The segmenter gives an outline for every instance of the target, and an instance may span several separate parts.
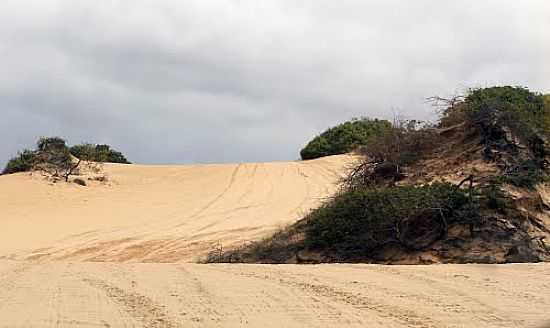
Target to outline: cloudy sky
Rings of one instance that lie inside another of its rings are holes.
[[[450,95],[472,87],[506,84],[527,86],[536,91],[550,93],[550,0],[507,1],[371,0],[289,0],[235,1],[195,0],[153,1],[1,0],[0,7],[0,165],[22,148],[32,146],[38,136],[60,135],[75,143],[85,141],[111,144],[137,163],[188,163],[293,160],[309,138],[340,121],[359,116],[390,118],[397,114],[403,117],[433,118],[433,109],[424,100],[431,95]]]

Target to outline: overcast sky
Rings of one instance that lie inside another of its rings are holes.
[[[111,144],[137,163],[188,163],[261,161],[298,159],[301,147],[313,136],[341,121],[360,116],[391,118],[396,114],[409,118],[433,119],[433,108],[424,101],[427,96],[450,95],[473,87],[506,84],[527,86],[534,91],[550,92],[550,0],[443,1],[439,0],[391,1],[302,0],[220,1],[207,0],[143,1],[91,1],[1,0],[0,7],[0,165],[24,147],[31,147],[39,136],[61,135],[74,144],[84,141]]]

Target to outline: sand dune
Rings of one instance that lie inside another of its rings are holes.
[[[0,177],[0,256],[12,259],[62,259],[99,261],[180,262],[194,261],[218,245],[228,247],[263,237],[280,227],[291,223],[334,192],[338,179],[351,160],[351,156],[334,156],[312,161],[243,164],[170,166],[106,165],[105,170],[109,179],[109,184],[93,183],[86,187],[63,183],[51,184],[41,177],[22,174]]]
[[[420,266],[340,265],[226,265],[158,262],[191,262],[204,255],[217,244],[228,247],[265,236],[281,226],[292,223],[335,191],[338,179],[353,158],[346,156],[335,156],[313,161],[225,165],[167,166],[108,165],[105,169],[110,179],[108,184],[94,182],[85,187],[63,183],[51,184],[40,177],[23,174],[0,177],[0,327],[372,327],[550,327],[550,267],[546,264],[518,265],[444,265]]]

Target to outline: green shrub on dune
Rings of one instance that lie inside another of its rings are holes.
[[[59,137],[43,137],[38,140],[35,150],[25,150],[19,153],[14,158],[10,159],[1,174],[10,174],[35,170],[43,170],[48,166],[53,166],[59,169],[70,169],[73,165],[73,161],[71,155],[83,161],[102,163],[114,163],[131,164],[122,153],[113,149],[109,145],[99,144],[100,145],[86,143],[69,147],[64,139]]]
[[[24,150],[15,157],[9,160],[1,174],[10,174],[29,171],[31,170],[34,162],[35,156],[34,152],[30,150]]]
[[[430,185],[418,186],[373,187],[367,186],[343,193],[324,205],[310,213],[307,219],[306,240],[306,246],[313,249],[322,249],[331,253],[342,259],[364,256],[377,247],[390,243],[396,243],[409,248],[420,249],[440,238],[445,232],[446,226],[455,221],[470,220],[474,218],[471,211],[471,206],[467,192],[449,183],[435,183]]]
[[[72,155],[78,158],[84,157],[88,157],[92,160],[99,162],[112,163],[131,164],[122,153],[113,149],[109,145],[101,144],[96,145],[88,143],[84,143],[82,144],[73,146],[69,149]]]
[[[391,122],[384,120],[363,118],[361,119],[355,119],[338,125],[327,130],[312,140],[301,150],[300,155],[303,160],[312,159],[332,155],[343,154],[352,151],[359,146],[365,145],[372,136],[377,135],[387,130],[391,129]]]

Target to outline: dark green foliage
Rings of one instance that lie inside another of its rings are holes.
[[[9,174],[19,172],[30,171],[35,169],[48,172],[57,177],[61,171],[70,169],[72,164],[72,159],[68,148],[64,139],[57,137],[42,137],[37,141],[36,150],[25,150],[16,157],[10,160],[3,172],[3,174]]]
[[[506,86],[501,87],[496,87],[476,89],[471,90],[464,100],[464,104],[463,108],[472,123],[479,125],[481,123],[482,128],[487,128],[487,123],[499,126],[508,126],[519,137],[521,137],[527,143],[535,132],[550,134],[550,107],[546,105],[545,96],[530,91],[526,88]]]
[[[17,156],[9,160],[6,166],[2,172],[2,174],[10,174],[29,171],[32,169],[35,158],[35,153],[30,150],[25,150],[20,152]]]
[[[63,138],[57,137],[42,137],[38,140],[37,145],[37,151],[57,152],[61,153],[66,151],[68,149],[66,143],[66,142]]]
[[[391,123],[385,120],[361,118],[363,119],[355,119],[341,124],[335,127],[330,128],[309,142],[300,152],[302,159],[307,160],[331,155],[342,154],[352,151],[359,146],[365,145],[372,136],[377,135],[391,128]]]
[[[453,185],[446,183],[435,183],[431,185],[419,186],[403,186],[372,188],[367,186],[343,193],[330,202],[313,211],[307,218],[306,244],[309,248],[327,250],[344,257],[363,257],[368,256],[368,252],[375,248],[391,242],[398,243],[410,248],[421,248],[442,237],[446,230],[447,224],[457,221],[472,219],[473,206],[467,193]]]
[[[115,163],[130,164],[130,163],[125,157],[122,153],[114,150],[108,145],[97,145],[86,143],[77,145],[71,147],[70,151],[72,155],[78,158],[85,159],[97,162]]]

